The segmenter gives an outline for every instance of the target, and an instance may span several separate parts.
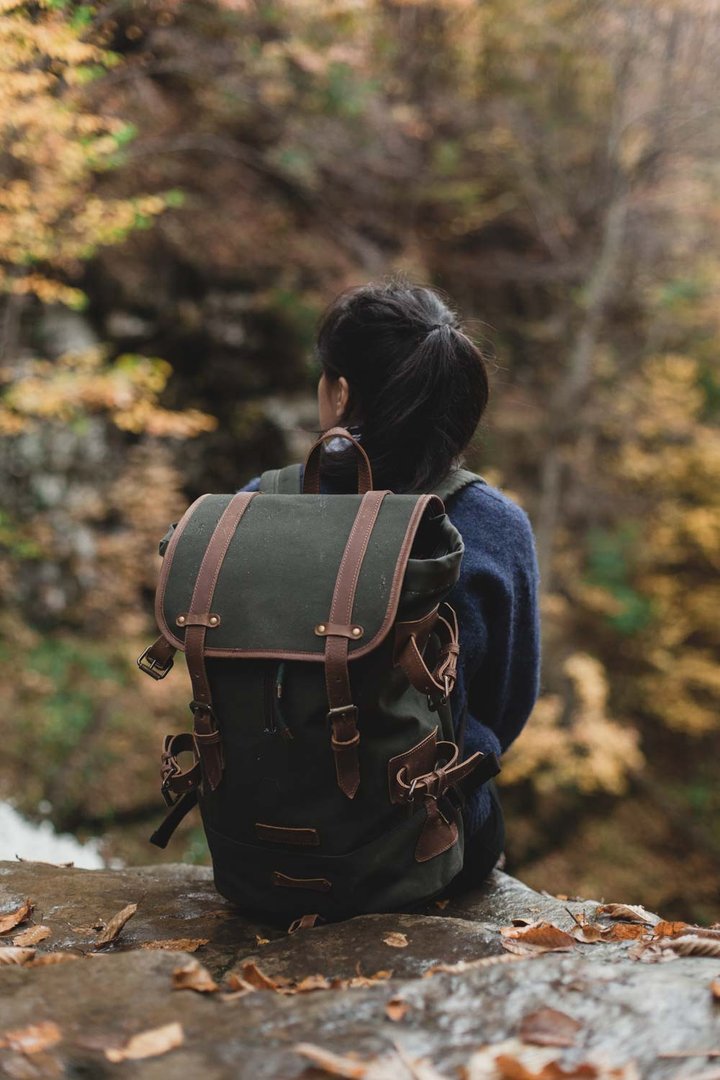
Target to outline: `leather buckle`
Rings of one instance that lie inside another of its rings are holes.
[[[327,720],[332,723],[335,718],[346,717],[353,720],[355,723],[357,722],[358,710],[356,706],[352,704],[346,706],[331,708],[327,714]]]
[[[137,664],[141,671],[157,681],[164,679],[172,668],[174,664],[174,660],[171,656],[164,665],[154,657],[149,655],[153,645],[147,647],[137,660]]]

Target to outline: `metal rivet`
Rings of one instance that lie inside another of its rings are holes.
[[[214,626],[218,623],[218,619],[217,616],[211,616],[209,620],[210,624]]]
[[[177,617],[177,623],[182,626],[185,622],[185,616],[181,615]]]
[[[316,633],[320,634],[324,634],[326,632],[326,628],[325,624],[319,624],[316,628]]]
[[[352,630],[352,634],[354,637],[358,637],[361,635],[362,631],[360,627],[353,627]]]

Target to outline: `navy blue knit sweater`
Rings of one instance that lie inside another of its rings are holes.
[[[540,649],[538,602],[538,569],[532,528],[525,512],[505,494],[490,485],[475,482],[448,499],[447,515],[463,536],[465,550],[458,582],[447,599],[458,615],[461,650],[456,685],[451,700],[456,729],[467,705],[465,756],[477,750],[502,754],[524,727],[539,693]],[[466,808],[466,823],[469,835],[478,829],[490,813],[490,798],[485,786],[481,787]],[[252,491],[259,488],[259,478],[255,478],[241,490]]]

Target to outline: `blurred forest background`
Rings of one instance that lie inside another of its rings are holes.
[[[508,868],[539,889],[642,902],[668,915],[717,920],[720,895],[720,111],[720,7],[715,0],[114,0],[103,3],[0,1],[0,553],[2,694],[0,793],[29,817],[44,811],[60,830],[101,832],[106,853],[134,862],[205,858],[197,819],[163,855],[144,842],[160,815],[157,764],[161,736],[189,717],[186,673],[156,684],[138,674],[134,658],[151,639],[157,541],[190,500],[204,490],[231,491],[261,470],[301,457],[314,423],[312,341],[317,315],[340,288],[399,271],[443,288],[497,353],[492,404],[470,462],[525,506],[536,530],[543,585],[544,691],[525,733],[507,758],[502,779],[509,820]]]

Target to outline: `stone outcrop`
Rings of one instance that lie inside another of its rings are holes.
[[[711,1056],[662,1057],[672,1053],[720,1050],[720,1003],[711,988],[720,973],[720,958],[693,956],[649,964],[632,958],[636,940],[573,944],[565,952],[506,953],[500,931],[514,920],[545,921],[570,932],[584,916],[597,922],[596,902],[566,901],[536,892],[496,871],[481,890],[419,913],[373,915],[288,934],[241,917],[214,890],[209,869],[185,866],[115,871],[85,871],[34,863],[1,863],[0,868],[0,919],[30,897],[35,904],[31,918],[0,936],[2,948],[32,924],[49,928],[34,957],[60,952],[76,957],[70,963],[0,965],[0,1066],[0,1075],[18,1076],[128,1077],[292,1078],[327,1075],[295,1048],[308,1043],[341,1056],[347,1075],[443,1078],[508,1076],[557,1080],[563,1077],[716,1077]],[[116,1063],[111,1058],[136,1034],[172,1024],[181,1024],[183,1044],[158,1056]],[[222,989],[207,993],[173,989],[173,972],[194,960],[205,966]],[[97,950],[98,927],[131,903],[138,908],[107,949]],[[49,1024],[56,1035],[40,1053],[25,1051],[17,1035],[30,1025]],[[227,976],[232,971],[256,984],[258,968],[268,983],[290,992],[248,989]],[[555,1014],[533,1021],[538,1010],[551,1008],[574,1020],[569,1037]],[[296,985],[313,974],[325,988],[303,993]],[[363,1063],[387,1058],[389,1072],[363,1072]],[[175,942],[194,953],[162,949],[161,943]],[[366,985],[342,986],[360,974]]]

